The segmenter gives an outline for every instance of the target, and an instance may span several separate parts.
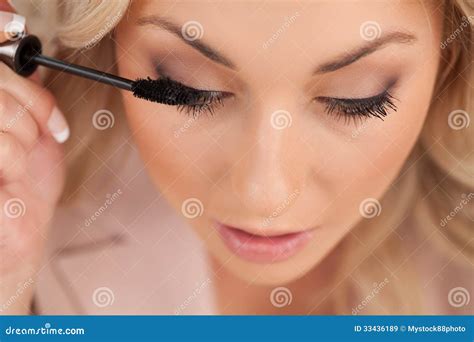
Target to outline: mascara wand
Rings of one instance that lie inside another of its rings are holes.
[[[6,64],[19,75],[27,77],[33,73],[37,68],[40,65],[56,70],[99,82],[132,92],[134,96],[154,102],[170,105],[179,105],[197,99],[189,99],[180,92],[174,91],[176,82],[168,78],[164,78],[153,80],[149,78],[143,79],[132,80],[107,73],[94,69],[70,63],[57,59],[42,55],[42,45],[38,37],[32,35],[28,35],[18,40],[0,44],[0,60]]]

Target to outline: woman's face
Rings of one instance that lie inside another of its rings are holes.
[[[416,141],[426,116],[438,67],[443,11],[434,2],[410,1],[292,2],[257,2],[141,1],[134,3],[116,31],[116,52],[120,75],[130,78],[167,76],[192,88],[227,92],[222,101],[211,103],[212,114],[205,108],[178,108],[137,99],[127,92],[123,94],[129,125],[149,173],[162,194],[189,222],[221,265],[246,280],[259,283],[280,284],[300,277],[320,262],[363,216],[372,216],[364,208],[375,202],[390,187]],[[377,210],[392,210],[386,207]]]

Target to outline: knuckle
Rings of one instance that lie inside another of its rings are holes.
[[[0,88],[4,89],[8,89],[11,83],[16,81],[16,78],[22,77],[13,72],[5,63],[0,63]]]
[[[36,142],[36,141],[39,136],[39,128],[32,118],[29,122],[32,123],[28,125],[27,132],[29,133],[29,137],[31,137],[31,142]],[[23,115],[29,115],[31,114],[27,113]],[[22,119],[26,121],[26,118],[24,118]]]
[[[0,137],[0,156],[3,157],[8,156],[12,148],[12,139],[6,134],[2,134]]]
[[[40,122],[46,122],[54,108],[56,102],[54,97],[48,90],[44,89],[40,89],[37,93],[29,97],[27,105],[28,108]]]
[[[0,90],[0,129],[7,132],[12,124],[12,117],[11,113],[12,113],[14,109],[12,105],[12,100],[10,95],[4,91]]]
[[[22,179],[25,175],[27,171],[27,157],[24,149],[19,141],[8,133],[2,133],[0,136],[0,175],[2,175],[3,181],[8,183],[10,179],[11,180],[17,180]]]
[[[0,135],[0,159],[5,163],[14,161],[18,158],[22,156],[22,152],[20,148],[19,144],[16,139],[8,134],[4,133]],[[6,164],[7,167],[10,164]]]
[[[6,90],[2,89],[0,89],[0,109],[3,113],[5,111],[8,104],[9,99],[10,97]]]
[[[0,129],[4,131],[7,131],[8,127],[8,110],[7,106],[0,102]]]
[[[53,107],[55,103],[55,99],[51,92],[44,88],[39,88],[36,94],[32,94],[32,95],[28,104],[32,105],[32,106],[40,104],[47,108],[51,108]]]
[[[29,142],[35,142],[39,134],[39,128],[31,115],[29,107],[21,104],[15,101],[13,102],[11,98],[5,102],[8,103],[0,103],[0,131],[12,133],[20,132],[15,128],[21,126],[20,131],[24,130],[27,136]],[[8,94],[6,95],[2,94],[2,92],[0,89],[0,97],[4,96],[8,98]]]
[[[0,82],[3,83],[4,81],[4,75],[5,77],[8,71],[9,73],[9,67],[4,63],[0,63]]]

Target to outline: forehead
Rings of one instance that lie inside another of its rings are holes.
[[[247,63],[265,64],[269,60],[275,67],[288,66],[300,62],[305,64],[309,62],[315,63],[338,55],[382,33],[395,30],[413,32],[421,42],[421,48],[428,48],[439,36],[443,11],[439,1],[402,0],[398,1],[388,0],[330,1],[171,1],[135,1],[130,12],[131,23],[145,16],[155,15],[164,17],[177,24],[184,30],[189,29],[191,34],[198,34],[200,40],[234,60],[240,69]]]

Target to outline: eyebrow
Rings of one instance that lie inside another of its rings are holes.
[[[351,64],[362,58],[367,56],[378,50],[379,50],[388,45],[393,43],[404,44],[412,44],[418,40],[413,33],[398,31],[391,31],[369,42],[362,46],[346,52],[330,61],[322,64],[315,69],[314,74],[320,74],[335,71]]]
[[[232,69],[237,69],[234,63],[214,49],[199,39],[195,40],[191,40],[183,38],[182,30],[182,26],[178,25],[170,20],[166,18],[161,16],[152,15],[137,19],[137,24],[141,26],[152,25],[163,29],[171,33],[180,38],[183,42],[197,50],[202,54],[212,60],[216,62]]]
[[[328,62],[322,64],[316,68],[313,74],[318,74],[332,72],[347,66],[368,55],[392,43],[407,44],[413,44],[417,39],[415,35],[409,32],[397,31],[391,31],[373,40],[362,46],[344,53]],[[204,42],[198,39],[194,40],[184,39],[182,32],[182,27],[166,17],[154,15],[138,18],[137,23],[140,27],[150,25],[166,30],[179,38],[185,43],[195,49],[208,58],[220,64],[235,70],[236,66],[232,61]]]

